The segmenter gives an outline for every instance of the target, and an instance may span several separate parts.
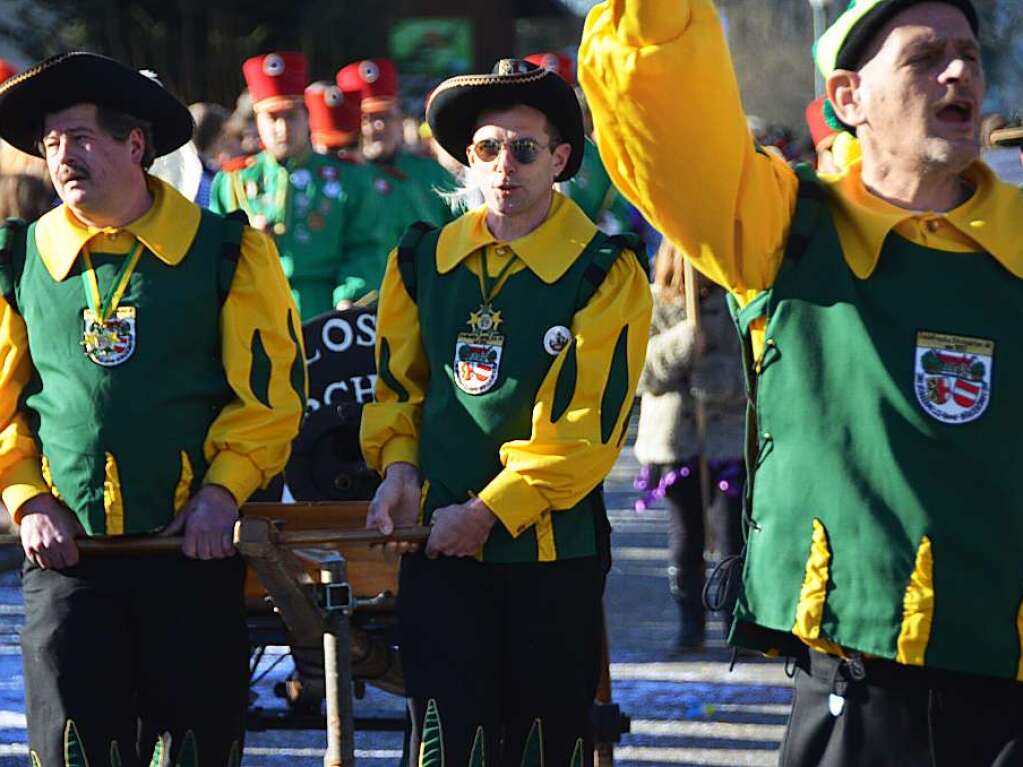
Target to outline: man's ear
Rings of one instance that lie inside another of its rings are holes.
[[[142,130],[138,128],[133,128],[129,134],[128,139],[131,151],[131,159],[135,162],[141,163],[145,153],[145,143],[146,139]]]
[[[566,143],[561,143],[552,152],[552,170],[555,178],[560,175],[568,163],[571,156],[572,148],[570,144]]]
[[[835,70],[827,80],[826,85],[826,94],[837,117],[844,123],[855,129],[866,122],[866,115],[863,107],[860,75],[856,72],[848,70]]]

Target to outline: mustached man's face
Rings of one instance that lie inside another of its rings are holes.
[[[133,130],[124,141],[118,141],[97,124],[97,107],[93,104],[79,104],[46,116],[44,120],[42,146],[49,173],[55,190],[62,200],[76,210],[88,213],[103,213],[121,208],[126,202],[121,199],[133,186],[124,182],[140,171],[146,141],[140,130]]]

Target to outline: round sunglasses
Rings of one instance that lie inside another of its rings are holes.
[[[479,140],[469,147],[481,161],[488,163],[495,161],[498,157],[502,148],[505,147],[517,162],[523,164],[531,164],[537,159],[541,151],[553,148],[543,145],[531,138],[522,138],[506,141],[490,138]]]

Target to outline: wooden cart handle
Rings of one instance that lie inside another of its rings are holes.
[[[425,543],[430,531],[429,527],[411,526],[397,529],[389,536],[372,529],[339,530],[335,529],[288,530],[274,531],[272,541],[275,545],[297,547],[323,545],[376,545],[394,542]],[[84,555],[141,554],[171,553],[180,552],[184,541],[182,536],[146,536],[141,537],[107,538],[81,538],[76,541],[79,551]],[[351,511],[353,506],[369,507],[365,502],[318,502],[295,504],[261,503],[246,504],[242,509],[242,516],[246,519],[258,518],[273,519],[276,513],[281,515],[283,506],[290,517],[303,507],[315,508],[319,515],[329,514],[332,509]],[[20,546],[21,542],[19,535],[1,535],[0,546]],[[236,522],[234,538],[237,545],[239,528]]]

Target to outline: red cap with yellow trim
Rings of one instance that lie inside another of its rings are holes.
[[[252,98],[253,108],[257,110],[264,110],[287,105],[303,99],[305,87],[308,81],[306,57],[300,52],[273,52],[253,57],[245,61],[242,68],[244,77]]]
[[[313,143],[332,149],[342,148],[351,145],[358,138],[361,116],[359,92],[345,93],[335,84],[325,81],[319,81],[313,83],[305,89],[304,97],[309,116],[309,127]]]
[[[346,93],[357,91],[361,94],[361,106],[362,112],[388,111],[397,101],[398,93],[398,75],[396,67],[390,59],[378,58],[364,60],[348,64],[337,73],[336,80],[341,90]]]
[[[540,67],[554,72],[560,76],[570,85],[574,87],[577,83],[574,64],[571,58],[564,54],[555,52],[545,52],[527,55],[524,59]]]

